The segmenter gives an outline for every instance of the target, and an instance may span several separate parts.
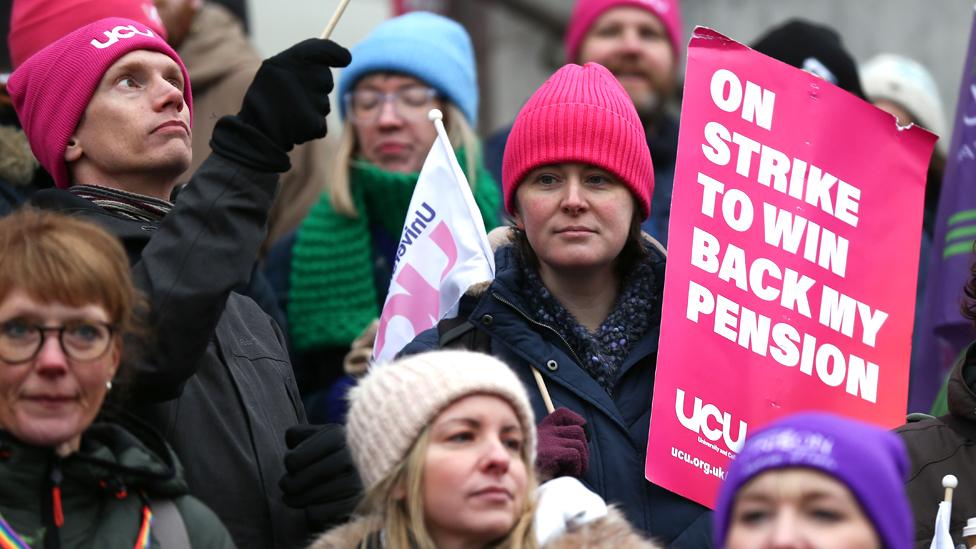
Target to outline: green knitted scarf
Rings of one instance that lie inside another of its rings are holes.
[[[396,239],[401,235],[409,204],[419,173],[398,173],[386,171],[364,161],[354,161],[350,169],[350,187],[358,218],[350,218],[335,212],[330,202],[328,193],[323,193],[298,230],[292,253],[289,301],[287,313],[292,340],[296,350],[303,351],[318,347],[348,345],[379,314],[370,226],[378,223]],[[473,192],[474,198],[489,231],[498,225],[501,198],[498,186],[479,160]],[[457,152],[459,164],[465,166],[464,150]]]

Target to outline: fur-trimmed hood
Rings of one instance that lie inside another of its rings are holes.
[[[0,178],[10,184],[16,186],[25,186],[31,183],[38,164],[32,153],[27,137],[21,129],[13,126],[0,125]]]
[[[617,509],[610,507],[606,516],[590,522],[575,530],[566,533],[545,545],[540,549],[656,549],[661,547],[640,536]],[[330,530],[318,538],[308,549],[357,549],[362,541],[374,531],[375,518],[358,518],[348,523]],[[377,536],[372,536],[374,542]]]
[[[645,538],[633,528],[616,508],[610,507],[606,516],[588,523],[573,531],[568,532],[546,544],[542,549],[656,549],[661,547]]]

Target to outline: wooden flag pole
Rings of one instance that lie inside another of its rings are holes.
[[[325,28],[320,36],[321,39],[328,39],[332,33],[350,0],[340,0],[339,4]]]
[[[953,495],[953,491],[958,485],[958,480],[956,476],[949,474],[951,475],[945,475],[942,480],[942,484],[945,489],[944,501],[951,503]]]
[[[555,409],[544,380],[538,370],[529,365],[532,372],[543,399],[546,409],[549,414],[553,413]]]

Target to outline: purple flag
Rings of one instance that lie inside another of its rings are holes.
[[[975,41],[972,30],[958,100],[955,122],[944,175],[933,239],[928,259],[927,282],[912,360],[909,411],[928,411],[945,376],[956,358],[976,336],[971,323],[960,314],[964,286],[971,277],[971,267],[974,260],[973,245],[976,238],[976,76],[974,64]]]

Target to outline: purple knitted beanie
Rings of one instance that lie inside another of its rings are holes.
[[[748,438],[743,449],[732,464],[719,494],[713,518],[716,545],[724,548],[736,495],[740,488],[754,478],[769,470],[792,468],[804,468],[816,470],[832,477],[846,486],[854,496],[873,525],[884,547],[891,549],[911,549],[914,537],[912,512],[904,488],[909,462],[903,443],[897,435],[873,425],[827,413],[800,413],[781,418]]]

